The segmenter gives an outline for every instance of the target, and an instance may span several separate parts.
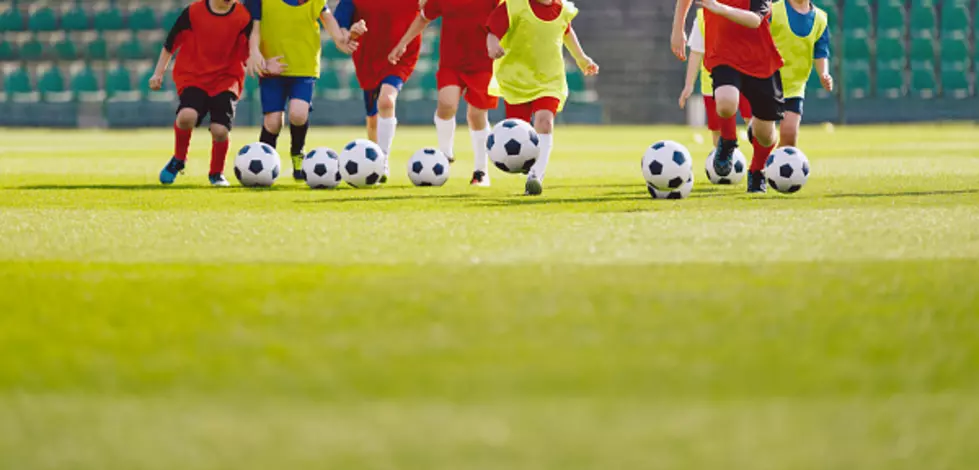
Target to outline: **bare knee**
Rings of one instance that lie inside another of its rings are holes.
[[[178,128],[186,130],[195,127],[199,118],[197,111],[191,108],[183,108],[178,113],[176,119],[176,124]]]
[[[549,111],[538,111],[535,116],[534,123],[535,130],[540,134],[550,134],[553,132],[555,115]]]
[[[782,130],[780,134],[779,142],[781,146],[788,146],[793,147],[797,146],[797,141],[798,135],[797,131],[791,130]]]
[[[308,108],[306,109],[290,110],[289,115],[289,120],[291,125],[296,126],[302,126],[306,124],[308,120],[309,115]]]
[[[440,97],[438,101],[438,104],[436,113],[440,119],[445,120],[453,119],[456,115],[458,111],[458,102],[447,99]]]
[[[777,142],[774,122],[759,122],[752,127],[754,137],[761,146],[768,147],[775,145]]]
[[[216,124],[212,123],[210,126],[210,130],[213,140],[217,142],[226,142],[229,138],[230,130],[225,126],[220,124]]]
[[[378,107],[379,113],[383,116],[392,116],[395,112],[396,108],[397,94],[382,94],[378,99]]]
[[[467,112],[467,119],[470,129],[479,131],[488,128],[488,111],[480,109],[470,105]]]
[[[277,112],[275,113],[270,113],[265,115],[263,121],[264,126],[267,131],[273,134],[277,134],[281,131],[282,125],[282,112]]]

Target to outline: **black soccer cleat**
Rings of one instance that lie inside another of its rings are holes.
[[[485,172],[481,171],[474,171],[470,184],[477,187],[490,187],[490,178]]]
[[[767,185],[765,176],[762,171],[749,171],[747,175],[747,193],[752,194],[763,194],[767,192]]]
[[[728,140],[720,138],[715,152],[715,157],[713,162],[713,166],[716,174],[720,177],[726,177],[731,174],[733,167],[733,155],[734,151],[738,146],[737,140]]]

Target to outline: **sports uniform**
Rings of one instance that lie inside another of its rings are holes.
[[[830,42],[827,13],[810,3],[809,13],[800,13],[785,0],[773,4],[771,29],[775,44],[785,63],[781,70],[781,75],[785,99],[785,111],[802,115],[807,81],[816,59],[828,59],[830,54],[829,48]]]
[[[699,76],[701,93],[705,105],[708,129],[712,131],[720,131],[722,125],[721,120],[716,111],[716,103],[713,96],[713,85],[710,74],[701,60]],[[703,35],[704,31],[703,10],[699,9],[696,16],[694,26],[688,40],[688,45],[691,51],[697,53],[704,54],[705,50]],[[739,110],[744,121],[749,122],[752,116],[750,102],[742,95],[739,102]]]

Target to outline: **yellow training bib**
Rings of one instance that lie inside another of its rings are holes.
[[[568,92],[563,52],[565,32],[578,11],[572,2],[563,2],[561,15],[553,21],[543,21],[535,15],[529,2],[535,0],[507,0],[506,5],[510,22],[509,28],[501,43],[506,52],[504,57],[495,61],[494,68],[498,89],[491,89],[490,93],[504,98],[507,103],[514,104],[528,103],[543,97],[553,97],[561,100],[559,111],[563,108]]]
[[[784,98],[805,98],[806,83],[812,71],[814,58],[815,45],[828,26],[828,18],[826,12],[812,5],[815,12],[815,20],[809,35],[804,37],[797,36],[791,29],[787,9],[792,8],[786,0],[772,4],[772,13],[771,30],[776,46],[784,61],[784,65],[781,70]]]
[[[301,5],[292,6],[281,0],[266,0],[262,2],[261,35],[261,50],[264,57],[269,58],[283,56],[282,60],[288,67],[282,76],[301,77],[320,77],[320,60],[321,50],[319,17],[325,6],[325,0],[311,0]]]

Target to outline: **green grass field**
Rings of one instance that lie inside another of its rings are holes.
[[[435,137],[430,129],[403,129],[397,138],[393,184],[380,189],[315,192],[286,179],[270,190],[214,189],[205,186],[209,138],[197,132],[188,173],[172,188],[160,188],[155,177],[171,153],[169,131],[93,132],[0,129],[0,469],[197,470],[229,469],[478,470],[676,469],[873,470],[973,469],[979,458],[979,165],[979,128],[968,125],[804,128],[802,146],[812,160],[813,176],[800,194],[748,197],[740,187],[711,187],[701,175],[707,149],[688,128],[560,128],[543,198],[523,198],[523,179],[493,171],[493,188],[470,189],[471,152],[463,151],[446,188],[410,188],[403,168],[408,156]],[[638,163],[645,145],[665,137],[690,145],[699,179],[691,199],[655,202],[646,193]],[[357,129],[318,129],[310,142],[336,147],[362,133]],[[238,129],[233,149],[256,137],[254,129]],[[457,149],[469,148],[468,134],[461,132]]]

